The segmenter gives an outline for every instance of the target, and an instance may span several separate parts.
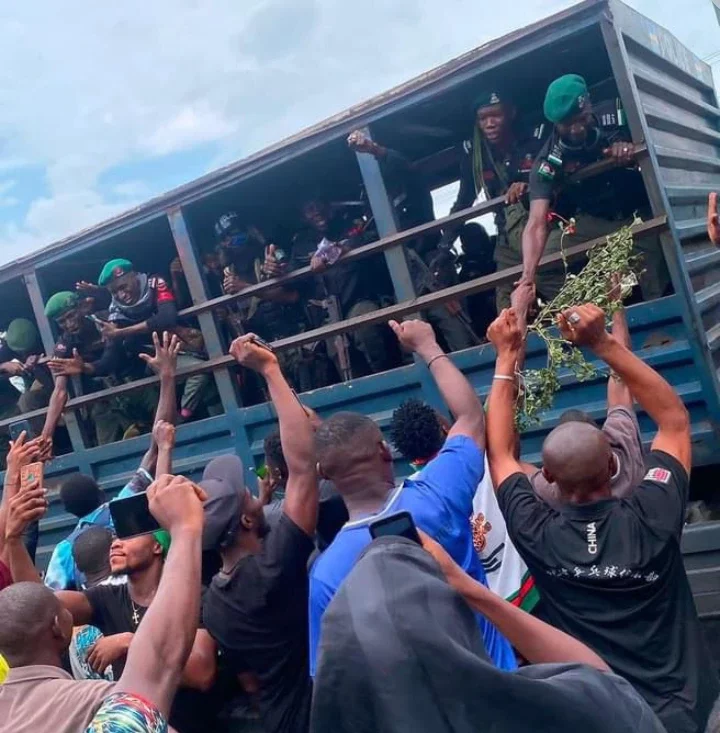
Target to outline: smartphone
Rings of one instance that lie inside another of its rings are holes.
[[[16,441],[24,430],[26,434],[26,442],[34,438],[34,435],[29,420],[20,420],[9,425],[8,429],[11,441]]]
[[[274,349],[271,344],[270,344],[260,337],[256,335],[252,338],[252,342],[261,347],[269,351],[274,353]]]
[[[113,521],[115,532],[118,538],[123,539],[145,534],[150,534],[162,528],[150,512],[146,493],[142,492],[126,498],[113,500],[109,504],[110,513]]]
[[[104,321],[94,314],[90,314],[85,316],[85,317],[96,325],[103,325],[107,323],[107,321]]]
[[[369,527],[370,533],[373,539],[386,536],[398,536],[403,537],[421,545],[422,543],[410,513],[406,511],[402,511],[397,513],[370,523]]]
[[[251,469],[259,479],[264,480],[269,474],[269,470],[267,465],[263,465],[257,468],[251,468]]]
[[[41,488],[43,485],[44,474],[43,463],[41,462],[35,462],[21,467],[20,478],[20,492],[24,491],[35,484]]]

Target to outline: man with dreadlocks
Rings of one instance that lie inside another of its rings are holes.
[[[541,124],[528,135],[519,133],[516,126],[517,109],[506,92],[490,90],[479,95],[473,105],[475,120],[473,139],[464,142],[458,195],[450,213],[454,213],[472,205],[482,191],[488,199],[505,195],[506,206],[496,211],[497,238],[494,257],[499,269],[520,265],[522,261],[522,233],[528,218],[526,199],[530,173],[534,161],[542,146],[546,126]],[[496,299],[498,313],[510,305],[511,283],[497,286]],[[443,241],[448,247],[459,232],[458,227],[444,232]]]

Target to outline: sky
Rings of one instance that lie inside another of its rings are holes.
[[[329,0],[127,0],[120,3],[99,3],[95,0],[31,0],[0,5],[0,265],[130,208],[201,175],[247,155],[490,40],[574,4],[563,0],[514,0],[510,13],[499,12],[508,5],[477,0],[368,0],[361,4]],[[679,0],[631,0],[627,3],[667,28],[702,58],[720,49],[720,29],[710,0],[682,0],[682,14]]]

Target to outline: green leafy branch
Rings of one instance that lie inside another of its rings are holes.
[[[559,375],[561,369],[568,369],[579,382],[595,378],[597,371],[594,366],[586,361],[581,351],[559,335],[556,325],[558,315],[567,309],[580,304],[593,303],[603,309],[609,318],[621,307],[624,291],[630,289],[637,281],[641,259],[635,252],[631,226],[625,226],[588,251],[586,264],[578,274],[569,272],[564,249],[564,237],[574,231],[575,221],[562,223],[561,251],[566,277],[563,287],[549,303],[542,304],[535,320],[528,328],[528,334],[535,333],[545,344],[547,352],[546,366],[540,369],[526,370],[520,374],[520,388],[516,410],[516,422],[520,430],[537,423],[541,412],[550,408],[561,385]],[[613,276],[618,278],[621,287],[615,289],[610,281]],[[636,217],[632,225],[642,222]]]

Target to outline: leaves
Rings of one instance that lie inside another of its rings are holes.
[[[634,253],[634,244],[631,226],[626,226],[606,238],[605,242],[594,247],[587,254],[588,262],[579,274],[568,273],[564,249],[561,244],[566,277],[563,287],[551,302],[543,304],[535,320],[528,328],[528,333],[535,333],[545,344],[547,351],[546,365],[543,369],[527,370],[521,374],[521,388],[516,409],[516,423],[520,431],[539,422],[539,414],[552,406],[555,394],[561,387],[559,371],[566,368],[579,381],[586,381],[595,377],[597,373],[596,367],[586,361],[581,351],[561,337],[555,325],[559,314],[569,308],[584,303],[594,303],[605,311],[608,318],[622,306],[622,296],[612,290],[611,277],[616,274],[624,283],[638,276],[642,257]],[[575,224],[571,219],[563,227],[563,239],[572,232]],[[633,226],[642,222],[636,217]]]

